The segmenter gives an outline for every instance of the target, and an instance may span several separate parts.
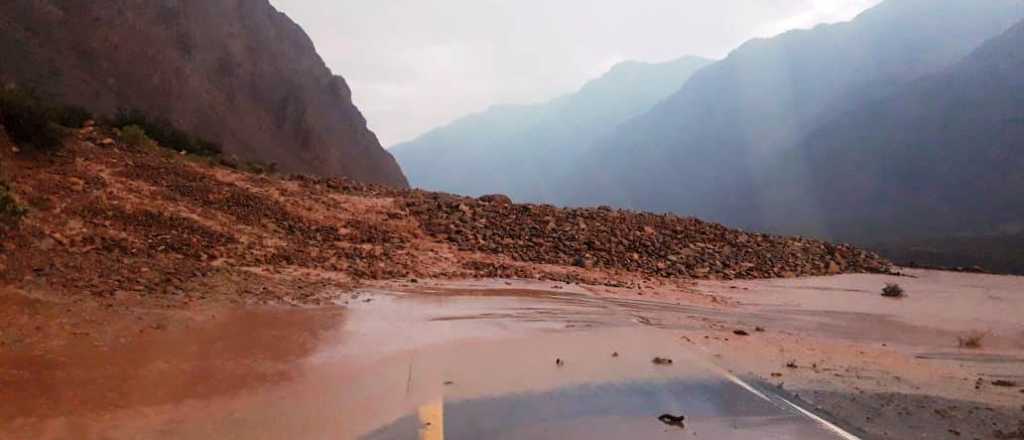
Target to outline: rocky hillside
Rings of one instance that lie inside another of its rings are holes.
[[[774,178],[798,195],[785,204],[813,212],[827,235],[867,243],[873,242],[1014,234],[1024,233],[1024,21],[992,40],[949,69],[910,84],[897,93],[859,107],[819,127],[789,156]],[[793,216],[781,216],[775,220],[779,229],[794,227],[785,221]],[[801,181],[787,180],[787,176],[803,175]]]
[[[282,170],[329,176],[346,176],[367,182],[406,187],[406,180],[393,158],[383,149],[352,102],[350,90],[343,79],[330,72],[301,28],[265,0],[105,0],[99,1],[13,0],[0,3],[0,81],[38,90],[51,97],[107,116],[119,108],[137,109],[223,146],[226,152],[246,159],[277,163]]]
[[[10,198],[26,214],[4,217],[0,225],[0,285],[23,287],[41,286],[67,294],[121,295],[125,293],[177,302],[222,297],[237,301],[317,302],[366,280],[422,278],[515,277],[623,286],[639,283],[671,283],[697,278],[761,278],[888,270],[888,262],[872,254],[848,246],[803,239],[745,233],[694,219],[607,209],[559,209],[544,205],[511,204],[505,197],[470,198],[357,183],[349,179],[251,174],[220,166],[206,159],[183,155],[150,145],[130,146],[109,129],[91,127],[74,132],[61,150],[52,153],[18,150],[0,135],[0,179],[9,183]]]
[[[430,132],[412,141],[398,145],[390,150],[398,159],[413,185],[421,188],[467,195],[505,193],[517,200],[554,201],[561,190],[558,184],[573,168],[594,140],[610,132],[627,120],[645,112],[676,91],[697,71],[712,61],[697,57],[684,57],[664,63],[623,62],[617,65],[601,77],[589,82],[578,91],[540,104],[516,106],[497,106],[479,114],[466,117]]]
[[[1024,273],[1019,246],[1024,233],[1024,77],[1024,21],[943,72],[920,79],[888,97],[867,103],[819,127],[773,170],[769,184],[779,195],[780,211],[763,222],[776,231],[814,231],[818,236],[851,241],[875,247],[900,263],[942,267],[979,266],[990,271]]]
[[[951,66],[989,39],[1008,29],[1024,15],[1024,2],[997,0],[887,0],[848,22],[789,32],[773,38],[748,41],[723,60],[699,71],[680,91],[649,112],[624,125],[593,149],[570,188],[576,190],[570,201],[582,204],[606,203],[646,210],[679,212],[748,227],[763,229],[762,210],[786,216],[789,208],[777,202],[775,188],[758,182],[768,163],[794,147],[819,125],[857,106],[895,92],[911,81]]]

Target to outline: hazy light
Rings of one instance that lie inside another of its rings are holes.
[[[296,20],[311,36],[328,65],[351,83],[357,104],[386,147],[411,138],[454,119],[496,104],[538,102],[573,90],[622,60],[663,61],[690,54],[719,58],[750,37],[771,35],[796,27],[812,27],[815,23],[846,20],[879,0],[645,0],[629,2],[618,0],[375,0],[272,0],[273,4]]]

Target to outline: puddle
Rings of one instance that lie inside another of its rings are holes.
[[[812,424],[805,417],[784,412],[770,402],[758,398],[736,385],[724,382],[648,381],[574,386],[546,392],[516,393],[502,396],[456,401],[435,400],[420,407],[417,411],[363,437],[368,440],[403,439],[558,439],[577,438],[600,439],[642,438],[648,439],[669,438],[746,439],[831,439],[836,437]],[[685,415],[684,427],[666,425],[657,419],[662,414]]]
[[[190,327],[163,338],[190,343],[188,352],[202,356],[179,357],[169,344],[163,357],[151,347],[126,347],[119,357],[136,359],[134,349],[150,354],[133,363],[86,364],[104,373],[77,385],[60,372],[39,378],[39,390],[100,390],[95,394],[75,394],[73,401],[63,400],[57,415],[25,406],[18,413],[30,415],[6,423],[13,438],[340,438],[344,439],[613,438],[819,439],[837,438],[808,418],[746,390],[721,373],[670,329],[658,325],[658,314],[687,312],[651,303],[600,299],[585,296],[504,292],[483,295],[401,294],[367,291],[342,312],[287,310],[261,313],[255,327],[243,313],[212,326]],[[159,399],[124,399],[116,396],[144,396],[158,383],[177,384],[179,391]],[[196,394],[183,387],[205,378],[234,386]],[[663,413],[687,415],[685,430],[664,424],[657,419]],[[316,331],[303,330],[303,326],[274,326],[276,312],[284,322],[299,323],[316,316]],[[300,351],[270,358],[267,354],[302,340]],[[654,365],[655,355],[673,359],[672,365]],[[248,334],[260,336],[257,348]],[[252,374],[267,371],[287,374]]]

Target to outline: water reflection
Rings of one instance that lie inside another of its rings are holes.
[[[694,438],[733,439],[828,439],[836,438],[804,418],[776,406],[729,382],[701,381],[638,381],[631,382],[574,386],[546,392],[515,393],[501,396],[455,401],[434,400],[420,408],[417,414],[403,417],[391,424],[365,436],[368,440],[417,438],[424,439],[501,439],[510,438],[553,439],[583,438],[596,439],[629,438],[678,438],[682,434]],[[656,418],[663,413],[687,415],[687,426],[685,430],[663,424]]]

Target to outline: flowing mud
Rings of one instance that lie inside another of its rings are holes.
[[[313,308],[198,307],[186,310],[145,309],[108,302],[61,304],[12,291],[0,292],[0,317],[6,323],[0,337],[0,438],[451,438],[625,438],[793,439],[946,437],[985,438],[1012,432],[1024,413],[1021,386],[995,386],[993,382],[1023,383],[1022,283],[1020,278],[914,271],[916,278],[867,275],[752,282],[704,282],[693,291],[620,290],[534,282],[431,282],[382,284],[342,296],[337,305]],[[895,279],[910,295],[900,301],[881,298],[877,290]],[[986,332],[980,349],[959,348],[956,337],[970,331]],[[679,425],[660,422],[660,415],[686,416]],[[652,363],[655,357],[671,359],[672,363]]]

